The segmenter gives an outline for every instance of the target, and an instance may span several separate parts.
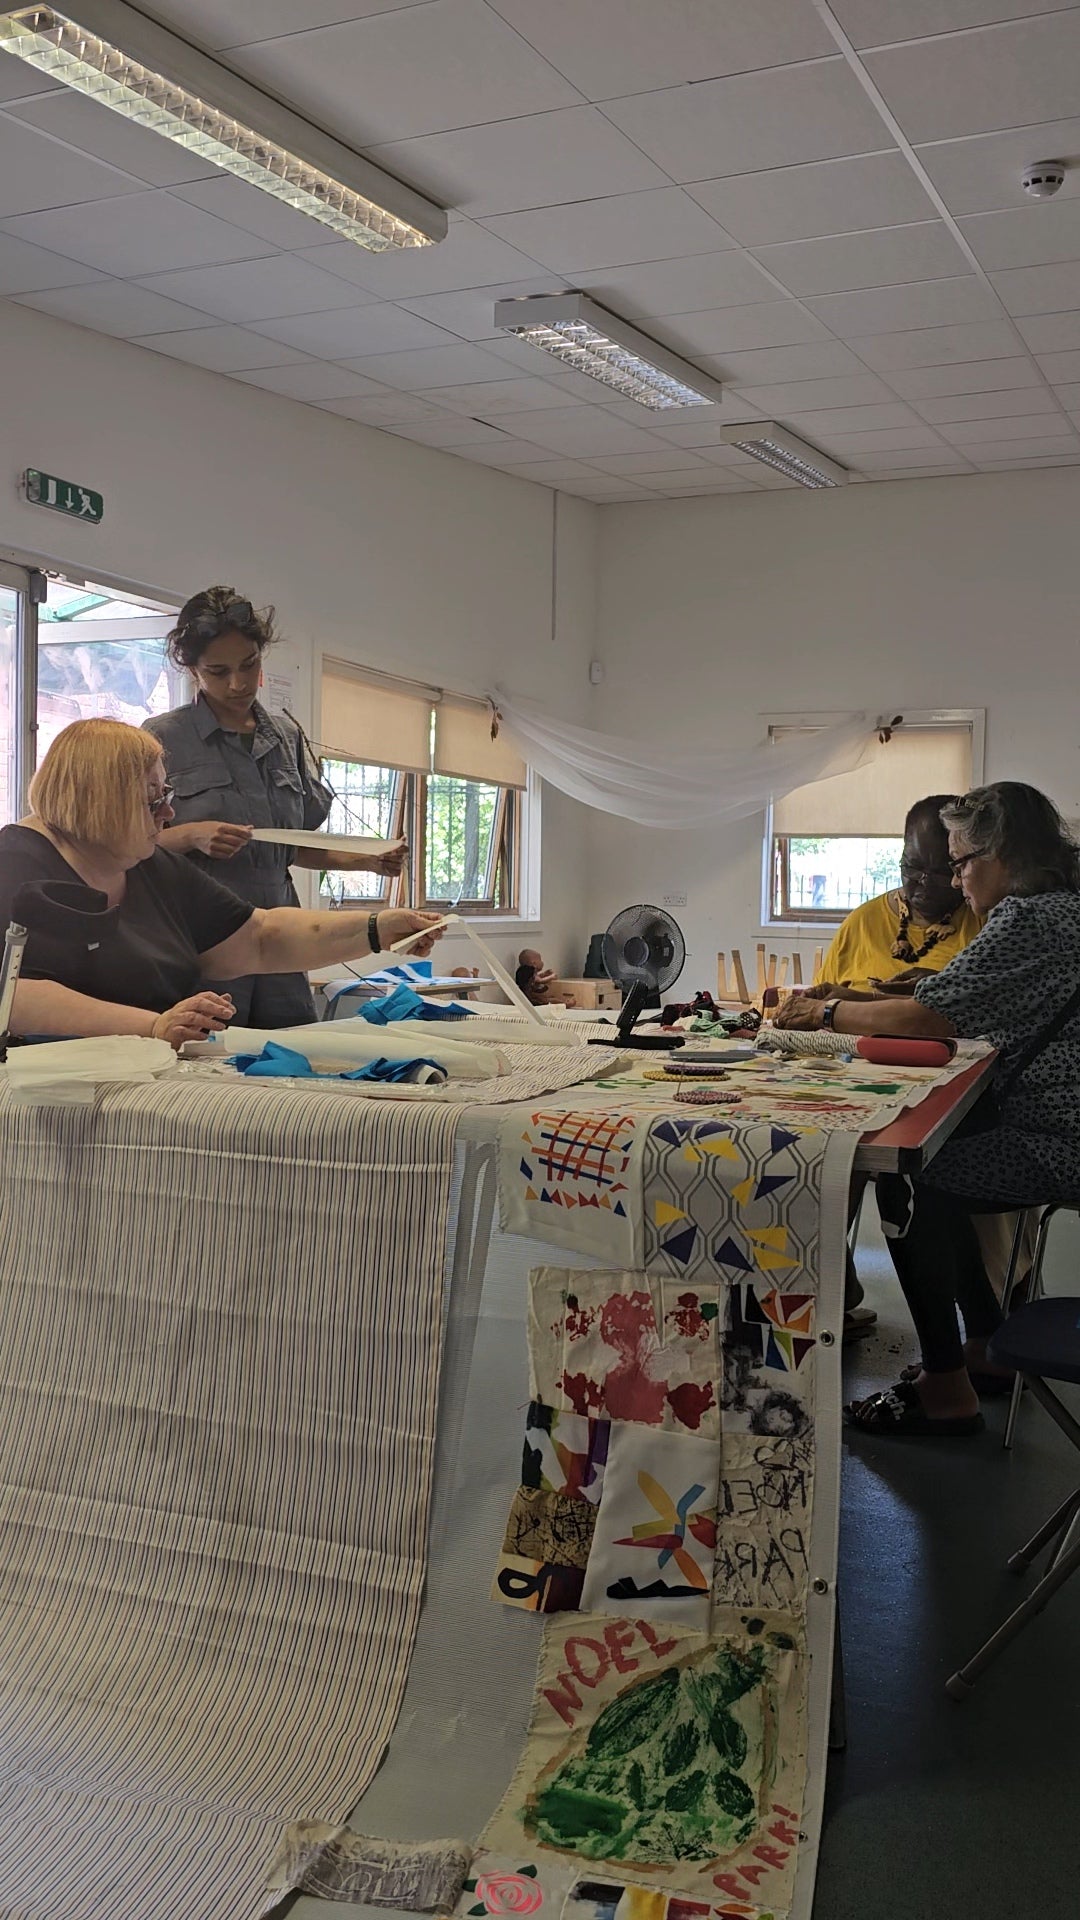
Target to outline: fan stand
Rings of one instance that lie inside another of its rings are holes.
[[[646,1006],[652,990],[645,982],[636,982],[626,993],[617,1022],[618,1046],[622,1049],[667,1051],[685,1045],[685,1035],[636,1034],[633,1030],[637,1019]],[[592,1039],[588,1044],[609,1045],[608,1039]]]

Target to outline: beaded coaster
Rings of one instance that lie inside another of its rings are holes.
[[[721,1104],[740,1104],[743,1096],[733,1091],[725,1091],[708,1087],[693,1087],[675,1091],[673,1097],[675,1101],[690,1104],[704,1105]]]
[[[727,1069],[719,1065],[691,1061],[683,1064],[669,1063],[663,1070],[665,1077],[723,1080],[729,1078]]]

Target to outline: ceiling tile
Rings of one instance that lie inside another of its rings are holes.
[[[945,223],[939,220],[895,228],[835,236],[759,248],[754,257],[796,295],[805,296],[932,280],[966,273],[969,265]]]
[[[750,404],[766,416],[892,401],[893,395],[887,385],[872,374],[860,374],[829,379],[796,381],[767,385],[747,385],[734,390],[733,398]]]
[[[1029,359],[1017,357],[943,365],[889,370],[889,385],[904,399],[986,393],[1002,390],[1039,387],[1041,383],[1037,367]]]
[[[867,452],[919,449],[940,445],[942,440],[938,433],[927,424],[923,423],[908,427],[884,428],[878,430],[854,433],[831,432],[821,435],[819,443],[824,451],[832,453],[843,462],[858,465],[860,453]]]
[[[75,286],[100,280],[101,276],[80,264],[13,237],[0,234],[0,297]]]
[[[917,424],[917,416],[901,402],[824,409],[813,411],[791,409],[785,412],[784,423],[792,421],[796,431],[811,439],[818,435],[871,432],[876,430],[902,428]]]
[[[711,369],[740,389],[752,385],[864,374],[866,370],[854,352],[842,342],[823,338],[817,343],[741,351],[725,351],[711,363]]]
[[[1080,343],[1078,348],[1068,351],[1036,355],[1038,366],[1047,379],[1056,385],[1080,379]]]
[[[508,376],[505,363],[482,349],[455,341],[444,346],[360,357],[345,363],[355,371],[398,390],[419,392],[430,387],[505,380]]]
[[[1014,462],[1027,459],[1041,465],[1049,458],[1067,458],[1071,455],[1080,457],[1080,443],[1074,431],[1072,438],[1061,436],[1043,436],[1027,440],[1006,438],[995,442],[986,442],[964,450],[980,461],[997,461]]]
[[[267,244],[162,191],[144,191],[84,205],[25,215],[4,223],[6,231],[82,261],[87,266],[122,277],[150,275],[167,269],[249,259],[268,252]]]
[[[1009,312],[1018,315],[1053,313],[1080,309],[1080,262],[1074,261],[1066,264],[1020,268],[993,274],[991,278],[995,289]]]
[[[411,395],[397,393],[315,403],[323,410],[377,427],[391,429],[395,426],[446,419],[441,410]]]
[[[678,182],[701,181],[732,174],[880,150],[890,143],[878,115],[844,60],[837,58],[632,96],[606,104],[606,115]]]
[[[981,473],[989,473],[1001,471],[1043,470],[1059,467],[1074,467],[1080,464],[1080,452],[1068,453],[1063,452],[1059,455],[1048,454],[1040,458],[1028,458],[1004,460],[997,459],[989,461],[979,458],[975,463],[975,470]]]
[[[561,487],[571,480],[590,480],[595,477],[593,467],[571,459],[541,459],[529,463],[528,479],[545,485]]]
[[[139,192],[142,183],[112,167],[90,160],[16,120],[0,114],[0,219]]]
[[[160,332],[174,332],[188,327],[206,328],[206,315],[140,287],[116,280],[99,280],[92,284],[18,296],[19,303],[97,331],[129,339]]]
[[[908,138],[915,144],[1048,121],[1075,113],[1080,52],[1080,10],[1070,8],[1061,12],[891,48],[864,56],[866,67]]]
[[[1073,425],[1064,414],[1055,412],[1050,414],[1034,413],[1006,418],[976,419],[954,422],[942,428],[942,434],[954,444],[964,446],[981,442],[1004,442],[1011,439],[1048,441],[1074,433]]]
[[[990,272],[1078,260],[1080,256],[1080,193],[1048,203],[1033,203],[1021,209],[991,213],[962,219],[959,224],[983,267]]]
[[[868,367],[889,375],[894,368],[905,369],[952,364],[967,361],[999,359],[1016,354],[1016,337],[1009,322],[1002,320],[974,325],[935,326],[854,338],[851,343],[853,350]]]
[[[543,408],[566,408],[568,395],[557,387],[541,379],[527,377],[499,379],[425,389],[424,396],[435,404],[479,418],[487,419],[507,413],[530,411]]]
[[[470,447],[465,457],[485,465],[508,468],[527,467],[536,462],[545,462],[548,456],[546,448],[508,434],[499,434],[495,440],[478,444]]]
[[[710,471],[705,461],[688,449],[658,447],[654,450],[611,454],[596,457],[593,463],[604,471],[616,474],[655,473],[677,472],[702,474]]]
[[[505,298],[526,297],[530,294],[563,291],[562,283],[549,273],[535,279],[408,299],[400,302],[402,307],[466,341],[507,344],[509,337],[495,326],[494,314],[497,301]]]
[[[308,315],[340,308],[356,309],[375,298],[290,255],[282,254],[247,262],[161,273],[141,278],[140,283],[159,293],[181,300],[223,320],[239,323],[268,320],[296,314]]]
[[[904,0],[901,7],[893,0],[831,0],[833,13],[858,49],[932,36],[1052,11],[1060,0]]]
[[[554,272],[565,274],[697,254],[710,254],[732,244],[730,238],[702,207],[682,189],[670,187],[491,217],[484,223],[487,230]]]
[[[49,77],[31,68],[24,62],[5,52],[0,52],[0,102],[16,101],[25,97],[46,92],[63,92]]]
[[[891,151],[731,176],[725,179],[695,182],[687,191],[739,242],[753,247],[925,220],[933,215],[933,205],[902,153]]]
[[[265,241],[271,247],[297,250],[318,245],[320,234],[336,252],[337,245],[328,229],[315,220],[240,179],[223,174],[216,177],[173,187],[174,195]],[[351,243],[345,243],[354,251],[360,251]]]
[[[355,148],[394,141],[574,106],[581,98],[579,91],[480,0],[431,0],[422,8],[400,8],[304,32],[300,43],[295,36],[259,42],[234,51],[230,63],[245,77],[287,99],[297,112]]]
[[[929,469],[937,467],[952,469],[957,464],[958,455],[955,449],[943,445],[937,448],[899,450],[889,449],[876,450],[866,449],[860,454],[858,464],[860,471],[873,472],[880,470],[899,471],[906,469]]]
[[[452,217],[446,239],[429,247],[374,253],[346,241],[314,246],[303,255],[316,264],[372,291],[378,298],[396,300],[515,281],[537,274],[537,263],[473,221]]]
[[[477,217],[580,200],[586,185],[589,197],[606,196],[670,185],[661,170],[592,106],[503,121],[373,148],[370,157],[378,164],[438,202]]]
[[[435,417],[412,423],[400,423],[392,429],[399,435],[436,448],[454,448],[493,441],[498,435],[498,429],[485,422],[446,412],[437,413]]]
[[[133,339],[132,343],[216,372],[228,373],[300,363],[304,359],[297,351],[236,327],[224,326],[195,327],[172,333],[166,332]]]
[[[499,416],[499,423],[507,432],[517,433],[555,452],[570,454],[587,459],[594,456],[623,451],[651,451],[655,444],[648,433],[630,423],[614,417],[604,408],[582,405],[564,409],[546,409]]]
[[[317,402],[336,399],[369,397],[386,392],[379,384],[335,365],[322,362],[307,362],[302,364],[240,372],[235,375],[237,379],[281,396],[304,402]]]
[[[1051,354],[1080,348],[1080,313],[1074,311],[1019,318],[1016,323],[1017,329],[1029,347],[1036,355]]]
[[[218,168],[157,134],[121,116],[101,103],[65,88],[9,109],[12,114],[53,138],[109,164],[153,187],[168,187],[218,175]]]
[[[603,100],[622,95],[833,54],[835,45],[822,23],[798,0],[716,0],[703,7],[698,0],[665,0],[659,8],[653,0],[590,0],[585,7],[575,0],[490,0],[491,6],[589,98]]]
[[[953,215],[974,214],[990,210],[1033,207],[1022,188],[1022,172],[1031,161],[1076,155],[1080,150],[1080,120],[1074,119],[1015,129],[1007,131],[919,147],[918,156]],[[1062,191],[1066,199],[1075,188],[1075,182],[1068,182]]]
[[[686,314],[667,318],[650,329],[662,342],[669,343],[677,352],[717,355],[761,348],[795,346],[816,341],[827,344],[827,333],[822,323],[792,301],[776,300],[763,303]]]
[[[1061,385],[1054,389],[1055,396],[1060,405],[1066,408],[1074,420],[1080,410],[1080,382]]]
[[[423,0],[148,0],[140,9],[186,38],[211,49],[224,49],[290,33],[298,35],[308,29],[342,21],[351,20],[402,6],[423,4]]]
[[[1001,311],[992,294],[974,274],[897,286],[876,288],[809,299],[808,305],[832,331],[844,338],[925,328],[936,328],[993,318]]]
[[[643,322],[655,316],[690,313],[775,300],[776,288],[754,262],[737,250],[723,252],[575,274],[575,285],[615,312]]]
[[[571,480],[564,483],[558,490],[599,503],[618,503],[656,498],[654,494],[628,480],[594,473],[587,481]]]
[[[913,403],[921,417],[933,423],[949,423],[973,420],[988,420],[1056,412],[1057,408],[1053,394],[1044,387],[927,397]]]
[[[891,467],[864,472],[857,477],[863,484],[870,484],[929,478],[938,478],[970,474],[973,470],[970,464],[943,463],[939,466],[928,467],[920,463],[904,470]],[[907,456],[914,459],[918,456]]]
[[[260,323],[254,330],[318,357],[349,360],[369,354],[388,353],[426,347],[456,344],[448,334],[419,317],[388,304],[372,304],[339,311],[310,314]]]

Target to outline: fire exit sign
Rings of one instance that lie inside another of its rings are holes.
[[[28,501],[78,519],[92,525],[100,524],[103,517],[104,507],[102,495],[77,483],[71,482],[35,469],[27,469],[25,475],[25,492]]]

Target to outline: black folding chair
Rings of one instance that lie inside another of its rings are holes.
[[[988,1356],[994,1364],[1016,1370],[1017,1377],[1080,1452],[1080,1424],[1046,1383],[1048,1379],[1080,1384],[1080,1296],[1038,1298],[1009,1316],[990,1342]],[[967,1699],[980,1675],[1080,1567],[1080,1537],[1073,1538],[1075,1522],[1080,1514],[1080,1485],[1006,1564],[1014,1573],[1023,1574],[1043,1548],[1051,1548],[1048,1565],[1033,1590],[977,1652],[946,1684],[948,1693],[958,1702]],[[1040,1231],[1040,1254],[1046,1238]]]

